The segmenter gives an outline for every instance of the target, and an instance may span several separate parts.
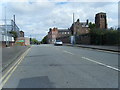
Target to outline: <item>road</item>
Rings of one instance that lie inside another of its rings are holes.
[[[66,46],[43,45],[42,45],[33,45],[28,53],[17,67],[11,74],[7,79],[6,82],[3,87],[6,88],[118,88],[118,62],[118,55],[115,53],[106,52],[102,51],[93,50],[82,48]]]
[[[18,56],[22,54],[20,53],[22,53],[29,47],[25,46],[12,46],[14,47],[10,47],[2,48],[2,55],[1,53],[2,57],[2,67],[3,71],[10,63],[11,65],[12,60],[13,61],[18,57],[20,57]],[[6,55],[7,55],[7,56],[6,57]]]

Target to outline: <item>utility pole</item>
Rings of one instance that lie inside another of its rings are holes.
[[[54,25],[55,30],[57,28],[55,24],[56,24],[55,20],[53,21]],[[56,38],[54,38],[53,40],[52,38],[52,43],[56,42]]]
[[[13,28],[15,32],[15,15],[13,15],[13,23],[14,21]]]
[[[73,45],[75,44],[75,36],[76,32],[75,34],[75,29],[74,16],[74,12],[73,15],[73,31],[71,39],[72,46]]]
[[[73,15],[73,36],[75,34],[74,27],[74,12]]]
[[[7,35],[8,31],[7,33],[7,27],[6,14],[6,5],[5,7],[5,30],[6,42],[6,48],[8,45],[8,33]]]

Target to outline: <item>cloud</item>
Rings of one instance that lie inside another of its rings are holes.
[[[95,18],[95,14],[102,11],[107,13],[108,23],[108,24],[109,27],[118,25],[117,24],[117,18],[118,14],[117,6],[118,6],[116,2],[103,2],[68,2],[67,0],[64,2],[59,2],[52,0],[38,1],[40,0],[35,1],[31,0],[22,0],[22,2],[10,2],[6,4],[4,2],[3,6],[7,5],[7,18],[12,19],[14,14],[16,15],[16,23],[20,28],[20,29],[24,31],[26,36],[30,36],[31,34],[34,38],[35,37],[40,40],[46,35],[50,27],[51,28],[55,27],[62,28],[69,28],[71,25],[73,21],[72,16],[74,12],[75,16],[75,22],[79,17],[80,21],[86,21],[86,19],[88,19],[92,22],[94,22]],[[2,13],[4,17],[4,12],[3,13]],[[3,12],[4,10],[4,8],[3,7]],[[113,9],[114,7],[114,11]]]

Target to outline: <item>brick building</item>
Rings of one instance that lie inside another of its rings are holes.
[[[48,41],[48,43],[52,44],[58,39],[62,41],[64,43],[70,43],[70,36],[73,35],[78,35],[76,36],[83,34],[89,33],[88,23],[88,19],[86,22],[81,22],[80,23],[79,18],[75,23],[71,25],[70,30],[69,28],[67,29],[61,29],[55,28],[51,29],[50,27],[47,37]]]
[[[53,44],[56,40],[62,38],[60,37],[70,36],[71,35],[71,31],[68,29],[61,29],[55,28],[51,29],[50,27],[47,37],[48,41],[49,44]]]
[[[71,33],[70,29],[58,29],[58,34],[57,38],[68,36],[72,35],[71,34]]]
[[[17,38],[15,43],[21,45],[22,46],[26,46],[30,45],[30,38],[26,37],[20,37],[18,38]]]
[[[100,12],[101,13],[97,13],[95,17],[95,20],[96,28],[105,29],[107,29],[107,24],[106,13]]]
[[[77,21],[72,24],[70,28],[72,35],[79,35],[89,33],[90,28],[89,30],[88,26],[88,20],[85,22],[80,22],[80,20],[78,18]]]
[[[58,32],[57,28],[52,28],[54,29],[50,28],[47,36],[48,40],[49,45],[50,44],[54,43],[57,37],[58,33]]]
[[[91,38],[89,34],[90,29],[88,25],[89,23],[89,22],[87,19],[86,22],[80,22],[80,21],[78,18],[77,21],[72,24],[70,28],[71,29],[60,29],[54,28],[49,30],[48,35],[48,43],[54,43],[56,39],[59,39],[63,41],[63,43],[70,43],[70,36],[73,35],[75,36],[75,43],[80,44],[91,44]],[[95,20],[96,28],[103,29],[107,29],[107,24],[106,13],[100,12],[101,13],[97,13],[95,16]]]

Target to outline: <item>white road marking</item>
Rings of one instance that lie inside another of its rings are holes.
[[[76,55],[72,53],[65,50],[62,51],[64,52],[72,55]]]
[[[1,79],[2,81],[1,85],[0,85],[0,88],[2,88],[8,80],[12,74],[16,69],[21,62],[27,54],[29,52],[30,48],[23,55],[21,55],[21,58],[8,70],[7,73],[5,73],[5,75]],[[5,77],[7,77],[5,78]],[[4,80],[5,79],[5,80]]]
[[[110,68],[117,71],[120,71],[118,68],[113,67],[106,64],[104,64],[100,62],[93,60],[85,57],[81,57],[84,59],[98,64],[104,66],[108,68]]]
[[[120,69],[114,67],[100,62],[90,59],[85,57],[80,57],[84,59],[95,63],[106,67],[109,68],[114,69],[112,70],[120,71]],[[63,52],[68,53],[72,55],[76,55],[72,53],[65,50],[63,50]]]

